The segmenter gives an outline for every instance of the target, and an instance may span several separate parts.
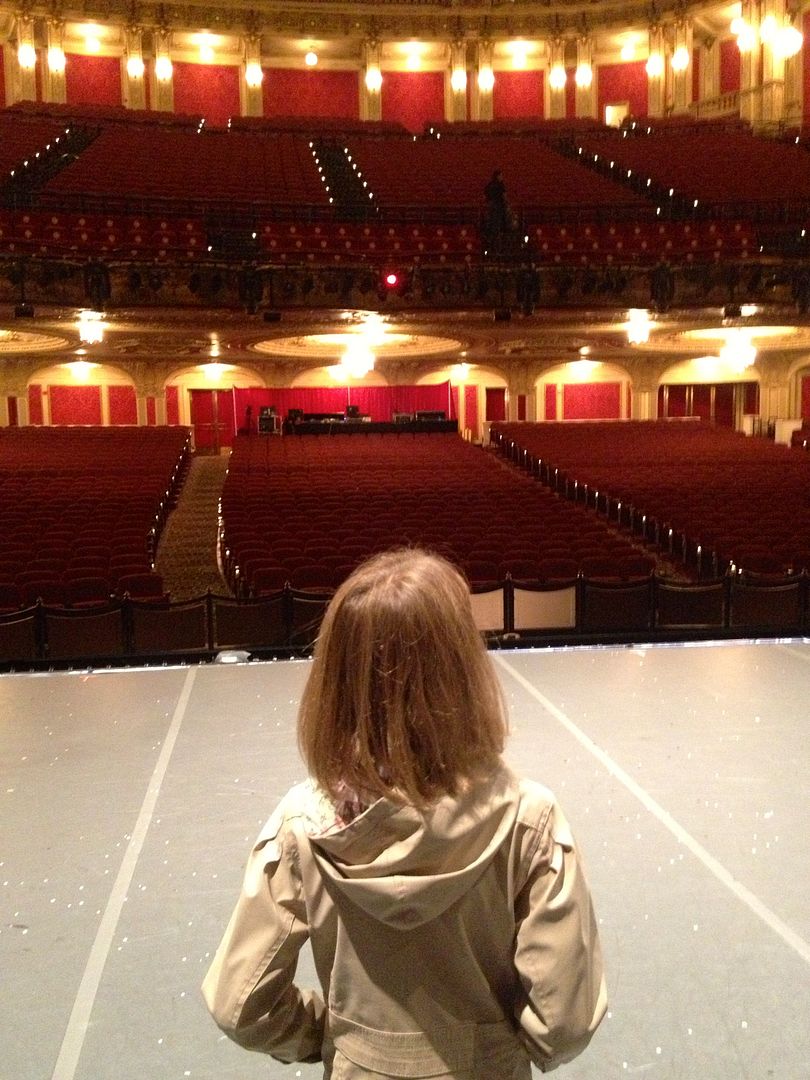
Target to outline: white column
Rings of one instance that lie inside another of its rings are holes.
[[[566,110],[566,101],[565,82],[566,78],[565,57],[565,42],[558,38],[549,42],[549,68],[545,80],[548,89],[547,114],[550,118],[565,118]]]
[[[649,57],[647,62],[648,98],[648,113],[649,117],[663,116],[666,111],[666,47],[664,34],[661,26],[655,25],[649,28]]]
[[[263,100],[262,85],[263,77],[261,61],[261,38],[257,35],[249,35],[244,40],[244,59],[242,67],[242,76],[240,84],[240,100],[242,108],[242,115],[249,116],[263,116]]]
[[[672,76],[672,108],[675,113],[683,113],[687,111],[692,99],[693,53],[693,30],[691,22],[684,20],[675,23],[674,30],[673,52],[670,61]]]
[[[57,19],[46,22],[46,37],[47,51],[42,78],[43,96],[45,100],[55,102],[62,103],[66,102],[66,93],[65,70],[66,62],[63,44],[63,31],[64,27],[62,21]]]
[[[473,120],[491,120],[493,116],[493,98],[494,74],[492,65],[493,55],[492,41],[480,40],[477,44],[476,67],[476,77],[472,94],[471,107]]]
[[[363,62],[360,74],[360,119],[365,120],[381,120],[381,98],[382,76],[380,66],[380,43],[375,40],[367,40],[363,46]]]
[[[450,121],[463,121],[467,119],[467,86],[468,82],[466,41],[456,40],[450,44],[450,64],[447,79],[445,118]]]
[[[14,100],[36,100],[36,73],[37,55],[35,45],[34,23],[33,18],[24,14],[17,16],[16,35],[17,39],[16,68],[14,75]]]
[[[152,109],[169,112],[173,111],[173,93],[171,51],[171,32],[164,30],[155,32],[155,61],[152,73]]]
[[[136,110],[142,110],[146,109],[145,70],[142,45],[142,28],[133,26],[126,30],[126,40],[125,53],[122,59],[122,93],[124,105],[128,108]]]
[[[577,39],[577,65],[575,74],[576,84],[576,102],[575,111],[577,117],[597,117],[597,105],[596,82],[593,66],[593,40],[588,36]]]

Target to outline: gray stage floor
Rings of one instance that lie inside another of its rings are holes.
[[[583,848],[603,934],[611,1002],[609,1015],[586,1054],[559,1073],[575,1080],[605,1080],[640,1075],[668,1080],[807,1080],[810,1075],[810,828],[808,820],[810,644],[731,644],[708,646],[493,653],[508,696],[513,724],[507,758],[517,769],[549,784],[564,806]],[[0,759],[1,766],[0,1077],[4,1080],[245,1080],[320,1076],[315,1066],[283,1066],[230,1045],[207,1018],[198,986],[235,900],[248,847],[278,798],[302,774],[294,739],[295,710],[307,662],[277,664],[0,677]],[[298,981],[312,979],[306,957]]]

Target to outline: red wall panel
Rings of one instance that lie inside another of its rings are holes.
[[[546,384],[544,397],[545,401],[545,420],[557,420],[557,384]]]
[[[177,61],[173,65],[173,79],[174,111],[180,114],[203,115],[207,123],[216,126],[225,126],[229,118],[240,114],[240,100],[239,87],[240,69],[235,66],[209,65]]]
[[[465,427],[471,430],[474,434],[478,434],[478,391],[477,386],[471,385],[466,385],[464,389],[465,415]]]
[[[127,385],[109,385],[108,390],[109,412],[109,421],[111,425],[137,425],[137,409],[135,388]]]
[[[166,409],[167,419],[166,421],[168,425],[179,425],[179,395],[177,386],[166,386]]]
[[[51,414],[51,424],[56,425],[100,425],[102,420],[101,403],[101,389],[99,385],[83,386],[51,385],[49,391]]]
[[[43,425],[43,419],[42,385],[37,384],[33,384],[28,387],[29,424],[34,425]]]
[[[566,118],[574,118],[576,115],[576,92],[575,69],[571,68],[566,70],[565,98],[566,104],[566,111],[565,109]]]
[[[803,116],[805,120],[810,116],[810,46],[807,45],[810,41],[810,11],[806,11],[803,16],[802,25],[805,44],[801,53],[802,61],[803,101]]]
[[[444,119],[444,74],[440,72],[384,72],[381,93],[382,120],[399,122],[413,132],[421,132],[427,122],[440,121]]]
[[[7,395],[8,427],[17,427],[19,423],[18,404],[17,397],[14,395]]]
[[[66,55],[65,75],[66,101],[70,104],[93,104],[117,106],[122,105],[121,64],[120,59],[116,57],[70,54]]]
[[[498,422],[506,421],[506,390],[502,387],[487,387],[485,391],[486,413],[485,417],[487,421]]]
[[[744,389],[743,410],[744,414],[758,415],[760,408],[760,388],[758,382],[748,382],[743,384]]]
[[[524,393],[517,396],[517,419],[520,421],[525,421],[527,413],[527,397]]]
[[[157,422],[156,401],[155,397],[149,395],[146,399],[146,421],[148,426],[156,426]]]
[[[604,112],[606,104],[617,104],[625,101],[629,102],[630,115],[637,117],[647,116],[648,107],[648,96],[647,79],[644,60],[624,63],[603,65],[596,68],[598,114],[598,118],[604,122]]]
[[[4,52],[2,48],[0,48],[0,107],[5,107],[6,103],[5,94],[5,84],[4,61]]]
[[[810,420],[810,376],[803,376],[801,383],[801,418],[804,420]]]
[[[684,385],[670,385],[669,387],[659,387],[659,417],[683,417],[687,415],[686,407],[687,387]],[[667,407],[665,413],[664,406],[664,402],[665,392],[667,400]]]
[[[721,94],[739,91],[740,87],[740,53],[735,39],[728,39],[720,43],[720,54],[719,63],[720,69],[719,90]]]
[[[265,69],[262,86],[264,115],[269,117],[278,116],[310,116],[355,119],[359,118],[359,92],[358,73],[354,71],[340,71],[284,69]]]
[[[563,418],[567,420],[619,419],[621,415],[621,383],[605,382],[600,383],[566,384],[563,388]]]
[[[494,119],[532,117],[543,117],[543,73],[539,71],[499,71],[496,75],[493,91],[493,115]]]

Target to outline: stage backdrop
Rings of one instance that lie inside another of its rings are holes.
[[[394,413],[414,413],[418,411],[444,411],[448,419],[456,419],[455,401],[448,382],[434,385],[349,387],[233,388],[235,411],[238,428],[244,428],[247,407],[251,409],[251,426],[255,430],[259,412],[262,407],[275,406],[279,416],[283,419],[291,408],[301,409],[307,413],[344,413],[347,405],[357,405],[361,415],[369,415],[372,421],[390,422]]]

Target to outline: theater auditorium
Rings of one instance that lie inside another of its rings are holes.
[[[323,612],[336,587],[370,554],[396,546],[425,546],[459,565],[511,712],[506,761],[559,795],[583,851],[605,951],[610,1010],[587,1053],[563,1069],[573,1080],[806,1080],[810,1074],[810,846],[805,794],[810,762],[804,731],[810,676],[810,12],[806,1],[467,0],[155,4],[0,4],[0,767],[2,771],[0,1076],[15,1080],[209,1080],[322,1076],[321,1065],[284,1065],[232,1046],[208,1018],[198,988],[231,912],[249,847],[280,796],[304,774],[295,737],[296,710]],[[297,980],[317,985],[311,954],[304,950]]]

